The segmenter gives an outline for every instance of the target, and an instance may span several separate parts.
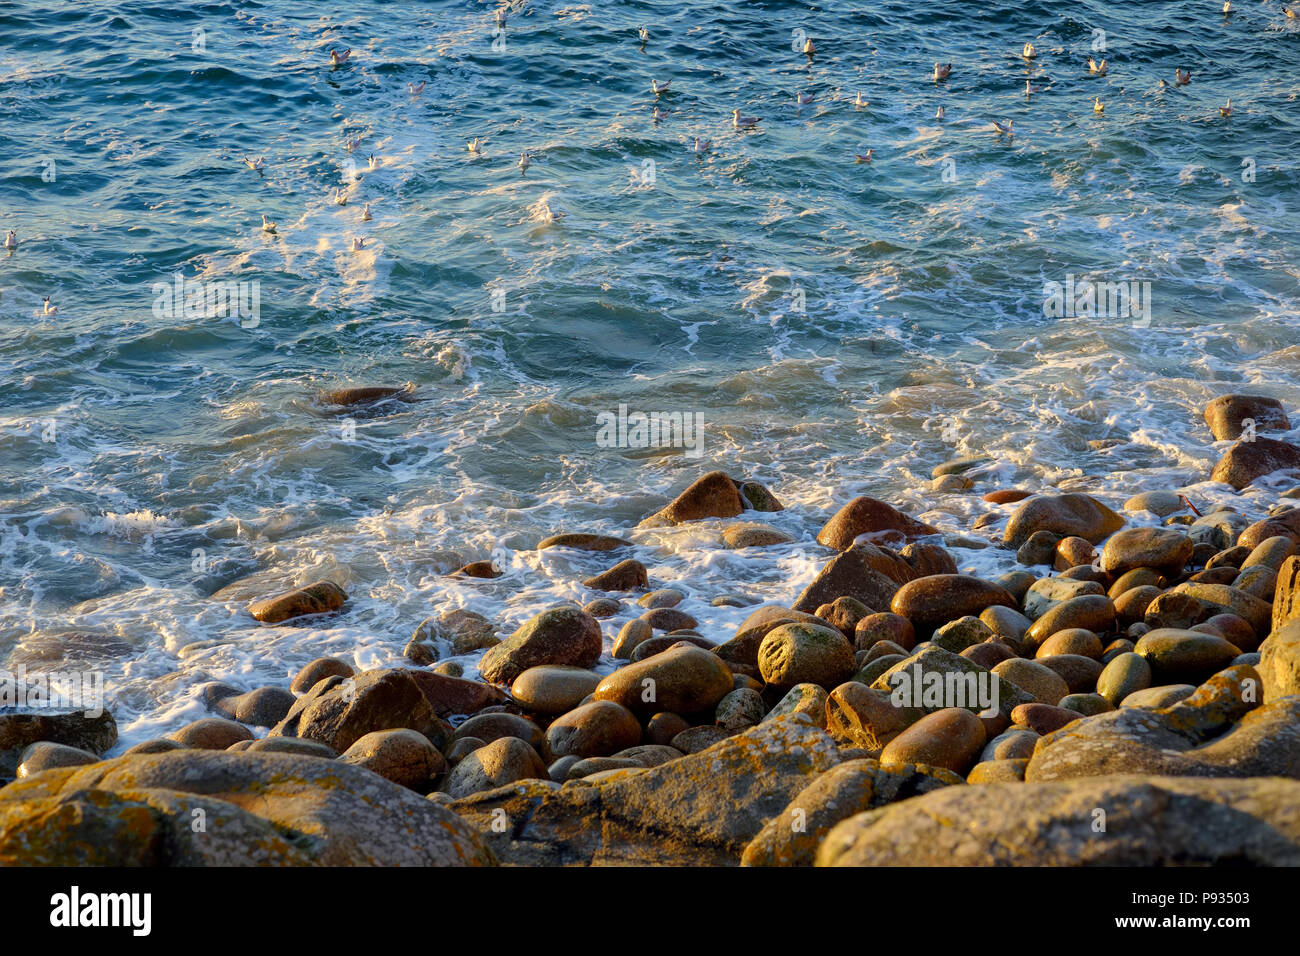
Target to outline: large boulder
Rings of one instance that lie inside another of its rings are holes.
[[[817,535],[818,543],[845,552],[861,537],[872,543],[881,544],[903,543],[921,537],[939,533],[937,529],[906,514],[880,500],[866,496],[859,496],[846,503],[825,525]]]
[[[578,607],[560,606],[539,613],[516,630],[508,639],[486,651],[478,666],[484,679],[492,683],[508,684],[530,667],[548,664],[557,664],[588,668],[595,664],[602,652],[603,642],[599,622]]]
[[[367,671],[354,678],[333,677],[321,682],[297,701],[284,719],[271,730],[270,737],[295,737],[321,742],[342,753],[367,734],[379,730],[408,729],[427,734],[438,719],[411,671],[396,669]]]
[[[1039,495],[1026,499],[1011,516],[1004,533],[1004,543],[1010,548],[1018,548],[1036,531],[1048,531],[1065,537],[1078,536],[1096,544],[1124,526],[1124,519],[1107,506],[1088,495],[1079,492],[1059,495]]]
[[[818,776],[839,762],[839,752],[831,738],[801,714],[763,723],[703,750],[647,769],[615,770],[596,782],[571,781],[562,785],[534,780],[456,800],[448,805],[463,819],[473,824],[503,862],[523,864],[644,865],[735,865],[752,839]],[[505,819],[505,831],[493,823]]]
[[[874,610],[881,610],[887,607],[901,584],[917,577],[916,572],[901,556],[889,549],[863,543],[852,547],[830,560],[801,594],[792,606],[794,610],[810,613],[825,604],[829,604],[842,597],[851,597]]]
[[[716,654],[682,641],[664,651],[618,669],[602,679],[594,692],[595,700],[614,702],[643,717],[666,711],[679,714],[689,714],[712,710],[722,698],[734,688],[734,678],[726,663]]]
[[[727,518],[739,516],[746,508],[738,484],[723,471],[714,471],[701,476],[662,509],[642,522],[646,526],[676,525],[683,522],[707,518]]]
[[[1260,647],[1260,661],[1257,668],[1262,680],[1264,702],[1271,702],[1290,695],[1300,695],[1300,619],[1272,633]]]
[[[817,852],[818,866],[1300,866],[1300,783],[1288,780],[1201,780],[1125,775],[1028,786],[1016,782],[947,788],[846,819],[830,831]]]
[[[1002,586],[970,575],[954,574],[939,574],[915,579],[902,586],[893,596],[889,609],[893,613],[909,619],[919,636],[926,637],[937,626],[967,616],[977,616],[989,606],[999,605],[1014,609],[1018,606],[1013,596]]]
[[[1204,419],[1216,440],[1232,440],[1240,438],[1247,427],[1243,423],[1248,421],[1253,423],[1254,432],[1269,430],[1287,431],[1291,428],[1287,415],[1281,403],[1275,399],[1260,396],[1229,394],[1217,398],[1208,403],[1203,412]]]
[[[85,766],[49,770],[0,789],[0,865],[363,865],[454,866],[491,864],[494,860],[470,827],[442,807],[367,770],[338,761],[291,754],[184,750],[161,754],[126,756]]]
[[[1252,441],[1237,441],[1223,455],[1213,469],[1210,480],[1225,483],[1239,490],[1249,485],[1257,478],[1279,470],[1300,468],[1300,447],[1279,440],[1257,437]]]
[[[1172,574],[1178,574],[1193,556],[1194,544],[1191,538],[1179,531],[1168,528],[1144,528],[1121,529],[1107,540],[1101,556],[1101,569],[1117,577],[1130,569],[1146,567]]]
[[[337,584],[325,579],[290,591],[252,602],[247,609],[254,618],[265,623],[278,623],[298,617],[331,612],[340,609],[347,600],[347,594]]]

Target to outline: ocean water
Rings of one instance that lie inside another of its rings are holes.
[[[0,264],[0,659],[14,661],[46,635],[75,631],[114,636],[119,644],[100,661],[124,747],[205,715],[194,689],[205,680],[280,686],[308,659],[334,654],[365,668],[395,662],[417,622],[449,607],[470,607],[509,630],[549,604],[594,597],[579,582],[613,562],[606,556],[533,548],[548,533],[578,529],[631,536],[656,585],[681,587],[705,634],[723,641],[748,611],[710,606],[724,592],[759,601],[791,601],[828,556],[812,539],[827,515],[855,493],[882,497],[944,529],[962,568],[992,574],[1012,566],[1011,553],[983,545],[1001,526],[971,530],[992,487],[1087,490],[1116,505],[1138,490],[1173,489],[1260,515],[1289,483],[1275,475],[1241,496],[1205,481],[1220,452],[1199,416],[1210,397],[1249,389],[1300,407],[1300,26],[1275,2],[1244,2],[1226,19],[1215,2],[1070,3],[511,3],[505,32],[495,32],[495,3],[354,1],[343,14],[292,1],[184,4],[18,0],[0,8],[0,228],[21,242]],[[797,537],[794,544],[737,552],[721,547],[721,521],[634,531],[637,522],[712,467],[767,482],[788,509],[762,518]],[[702,452],[598,445],[598,415],[628,410],[691,413],[705,421]],[[292,626],[263,627],[244,612],[246,599],[326,576],[351,594],[345,614]],[[1150,289],[1146,315],[1045,315],[1045,285],[1075,276]],[[257,319],[166,311],[157,291],[182,281],[259,283]],[[351,413],[320,404],[323,388],[412,383],[414,400]],[[956,455],[989,456],[973,494],[932,493],[929,470]],[[460,563],[495,557],[506,573],[494,581],[447,577]],[[756,132],[732,129],[731,109],[762,117]],[[351,61],[332,70],[328,49],[352,48]],[[1084,64],[1095,49],[1109,72],[1093,77]],[[955,64],[946,82],[931,80],[934,61]],[[991,120],[1014,120],[1015,137],[999,136]],[[1191,85],[1173,86],[1177,66],[1193,69]],[[635,609],[602,623],[609,638]],[[262,154],[262,176],[241,163]]]

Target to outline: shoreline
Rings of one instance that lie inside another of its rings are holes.
[[[511,635],[464,607],[436,613],[418,624],[400,662],[360,671],[337,657],[312,660],[286,684],[243,689],[212,681],[195,688],[209,715],[104,760],[118,740],[113,715],[0,710],[0,771],[10,783],[0,790],[0,861],[59,863],[494,864],[891,865],[946,861],[933,844],[971,864],[1011,863],[1152,865],[1177,860],[1300,863],[1300,829],[1281,811],[1300,791],[1300,775],[1300,514],[1283,491],[1255,518],[1224,507],[1203,512],[1176,490],[1140,492],[1117,511],[1085,493],[990,487],[981,498],[1000,509],[974,521],[970,535],[949,533],[867,495],[842,503],[817,534],[821,569],[788,607],[720,593],[711,603],[746,613],[734,635],[718,633],[681,608],[684,588],[656,585],[650,550],[613,535],[561,530],[536,545],[597,560],[604,570],[581,581],[585,602],[540,607]],[[761,549],[795,540],[763,519],[783,510],[779,488],[717,470],[705,474],[629,532],[720,521],[727,549]],[[1235,394],[1211,401],[1204,418],[1216,440],[1235,439],[1210,476],[1240,492],[1262,476],[1300,469],[1300,448],[1267,436],[1291,425],[1277,401]],[[246,612],[266,625],[326,623],[349,610],[345,589],[327,578],[250,601]],[[1209,840],[1162,811],[1150,840],[1104,824],[1149,801],[1202,801],[1243,815]],[[935,467],[932,491],[976,495],[997,464],[975,455]],[[951,550],[983,533],[1004,571],[993,578],[962,573]],[[226,839],[183,837],[160,849],[155,836],[197,810],[224,821]],[[1006,802],[1069,832],[1007,858],[1002,849],[1034,829],[998,808]],[[17,837],[31,819],[74,804],[78,814],[35,844]],[[947,807],[971,823],[964,838],[928,832],[929,807]],[[474,560],[451,572],[470,581],[501,577],[492,560]],[[380,831],[396,812],[420,837],[404,844]],[[155,829],[131,834],[125,821],[147,811]],[[121,839],[86,845],[84,828],[99,827]],[[272,794],[269,810],[248,803],[256,792]],[[86,803],[85,788],[107,794],[105,805]],[[459,659],[482,652],[469,675]]]

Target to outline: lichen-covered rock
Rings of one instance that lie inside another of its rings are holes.
[[[50,770],[0,789],[0,864],[49,865],[373,865],[448,866],[492,864],[493,859],[470,828],[449,811],[370,772],[338,761],[288,754],[182,750],[169,753],[123,757],[80,767]],[[202,830],[193,825],[202,817]]]
[[[961,782],[925,766],[905,764],[884,768],[875,759],[858,759],[844,762],[817,777],[778,815],[770,820],[744,851],[740,862],[744,866],[811,866],[821,841],[834,825],[858,813]]]
[[[640,771],[618,771],[596,782],[527,782],[456,800],[448,805],[463,819],[473,824],[503,862],[522,864],[736,865],[747,846],[770,819],[778,815],[812,780],[839,762],[839,752],[831,738],[801,715],[792,715],[729,737],[704,750]],[[505,832],[494,831],[495,810],[504,810]]]
[[[817,866],[1300,866],[1300,782],[1279,780],[1212,780],[1126,775],[1028,786],[1012,783],[947,788],[849,818],[833,828],[817,850]]]
[[[1248,665],[1234,665],[1215,675],[1184,699],[1162,708],[1125,707],[1080,720],[1040,739],[1025,778],[1032,782],[1116,773],[1142,772],[1175,776],[1282,776],[1300,778],[1300,697],[1284,697],[1259,707],[1260,676]]]

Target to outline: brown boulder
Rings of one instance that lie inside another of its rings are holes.
[[[254,618],[265,623],[276,623],[302,616],[332,612],[342,607],[348,598],[346,594],[336,583],[326,580],[316,582],[288,592],[249,603],[247,609]]]
[[[1300,468],[1300,448],[1287,442],[1258,437],[1251,441],[1238,441],[1231,446],[1214,467],[1210,480],[1228,484],[1239,490],[1249,485],[1257,478],[1279,470]]]
[[[1070,493],[1061,495],[1037,495],[1025,500],[1009,519],[1004,535],[1004,543],[1010,548],[1018,548],[1036,531],[1047,531],[1064,536],[1077,536],[1096,544],[1124,526],[1124,519],[1108,507],[1090,496],[1082,493]]]
[[[483,679],[492,683],[509,684],[528,668],[545,664],[560,664],[588,668],[596,663],[604,647],[599,622],[577,607],[561,606],[541,612],[517,629],[508,639],[486,651],[478,665]]]
[[[900,543],[924,536],[938,533],[937,529],[908,515],[877,499],[860,495],[844,505],[826,524],[817,535],[817,542],[840,551],[847,551],[859,537],[866,535],[875,543]]]

